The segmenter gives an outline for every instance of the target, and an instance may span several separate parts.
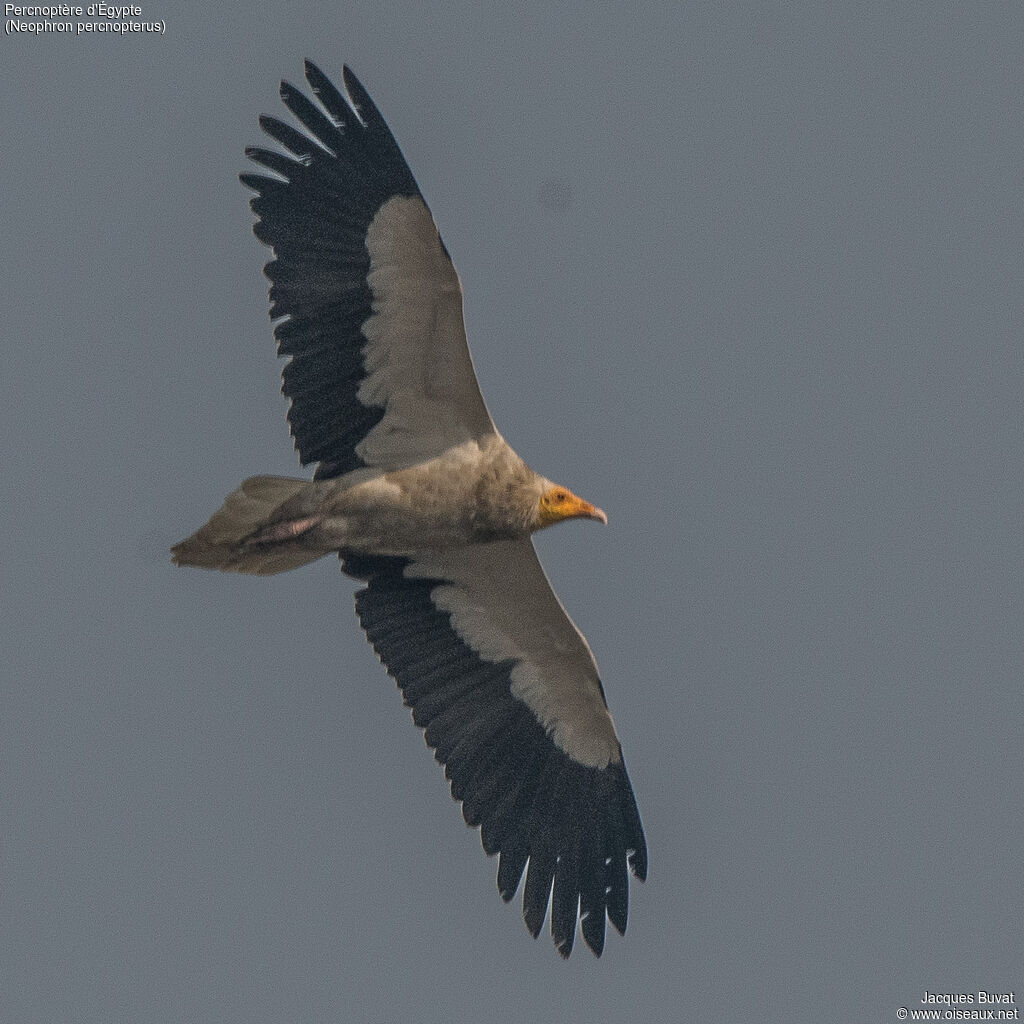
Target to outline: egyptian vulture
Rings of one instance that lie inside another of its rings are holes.
[[[280,97],[304,131],[267,115],[258,124],[282,149],[248,148],[245,155],[270,173],[242,174],[256,218],[254,233],[275,255],[265,268],[278,353],[286,358],[282,390],[290,401],[288,419],[302,465],[316,464],[313,481],[272,476],[247,478],[203,527],[171,550],[175,564],[254,574],[275,574],[337,552],[344,572],[366,584],[354,597],[359,621],[443,768],[468,825],[479,828],[485,853],[499,855],[497,882],[503,900],[512,900],[526,871],[522,906],[527,929],[536,938],[550,906],[551,935],[563,958],[571,953],[578,919],[584,941],[598,957],[604,946],[606,916],[621,934],[627,926],[628,869],[641,881],[647,876],[647,842],[591,649],[558,602],[530,541],[534,531],[573,517],[607,522],[603,511],[531,470],[497,432],[479,389],[464,332],[461,284],[425,201],[385,121],[353,73],[343,69],[344,95],[309,61],[305,76],[319,105],[285,82]]]

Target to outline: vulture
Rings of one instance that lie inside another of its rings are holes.
[[[468,826],[479,827],[484,851],[498,857],[497,886],[507,903],[521,886],[525,925],[536,938],[550,909],[550,930],[559,954],[570,956],[577,928],[595,956],[603,951],[607,918],[619,933],[626,931],[630,872],[641,881],[647,874],[647,841],[592,651],[550,586],[531,541],[533,532],[571,518],[607,522],[604,511],[530,469],[497,431],[481,394],[466,341],[460,280],[426,203],[390,130],[364,88],[347,67],[342,92],[311,62],[304,73],[314,99],[284,81],[279,94],[299,127],[266,115],[258,123],[279,148],[248,147],[245,155],[264,171],[239,176],[253,193],[254,235],[274,252],[265,268],[278,355],[285,357],[282,392],[290,401],[288,419],[301,465],[316,464],[312,480],[263,475],[245,479],[201,529],[171,549],[174,564],[258,575],[276,574],[336,552],[344,572],[364,584],[354,597],[359,622],[440,763]]]

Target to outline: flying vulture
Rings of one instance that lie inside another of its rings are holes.
[[[606,916],[621,934],[627,926],[628,869],[641,881],[647,876],[647,850],[637,806],[591,650],[552,590],[531,541],[532,532],[570,518],[607,521],[602,510],[531,470],[498,433],[479,390],[465,336],[460,280],[410,169],[379,111],[351,71],[343,69],[344,94],[309,61],[304,73],[318,104],[286,82],[280,97],[302,128],[263,115],[259,126],[282,149],[248,148],[245,155],[270,173],[240,175],[253,196],[254,234],[274,251],[265,268],[278,353],[286,358],[282,391],[290,400],[288,419],[302,465],[316,464],[313,481],[264,475],[246,479],[202,528],[172,549],[175,564],[262,575],[278,573],[337,552],[344,572],[366,584],[354,597],[359,621],[444,770],[469,826],[479,827],[485,853],[499,855],[497,882],[503,900],[512,900],[526,871],[522,906],[527,929],[536,938],[550,906],[551,933],[560,955],[570,956],[578,919],[584,941],[598,957],[604,946]]]

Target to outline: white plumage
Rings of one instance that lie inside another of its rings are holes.
[[[533,531],[569,518],[606,519],[599,509],[532,471],[498,434],[482,399],[466,340],[459,279],[418,188],[387,126],[357,79],[345,68],[346,98],[309,62],[305,74],[320,107],[284,82],[280,95],[306,132],[264,115],[260,127],[287,152],[249,148],[249,157],[273,173],[241,176],[254,193],[255,234],[275,251],[266,267],[279,354],[289,357],[283,376],[291,429],[303,464],[317,463],[313,481],[273,477],[249,477],[205,526],[173,549],[175,563],[256,574],[278,573],[337,551],[345,572],[367,584],[355,597],[361,623],[445,770],[468,824],[479,827],[485,851],[499,854],[498,887],[511,900],[523,877],[523,918],[536,936],[551,905],[551,933],[562,956],[570,955],[578,919],[585,942],[599,956],[603,948],[606,916],[621,933],[627,923],[628,872],[646,878],[647,844],[591,650],[554,595],[529,537]]]

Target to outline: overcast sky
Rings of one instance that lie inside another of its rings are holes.
[[[1017,4],[679,4],[284,3],[262,8],[143,0],[143,18],[166,21],[166,35],[6,36],[1,45],[4,338],[0,737],[0,1018],[21,1024],[583,1021],[887,1022],[931,992],[1024,991],[1022,925],[1024,582],[1024,348],[1024,8]],[[290,442],[247,191],[236,181],[262,112],[281,114],[279,78],[299,82],[307,55],[337,80],[345,61],[361,76],[400,141],[462,276],[472,353],[495,421],[530,464],[605,508],[611,525],[569,524],[538,539],[555,588],[594,646],[650,844],[650,880],[633,888],[629,932],[596,961],[581,944],[566,964],[499,899],[489,861],[354,619],[351,584],[332,561],[260,580],[173,569],[166,549],[198,527],[246,475],[300,472]]]

